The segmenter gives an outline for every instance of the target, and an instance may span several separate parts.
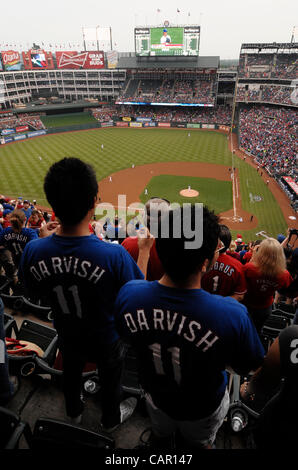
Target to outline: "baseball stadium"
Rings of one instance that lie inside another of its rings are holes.
[[[90,236],[102,245],[119,249],[118,260],[125,254],[147,281],[136,281],[150,284],[165,279],[167,263],[152,256],[144,273],[139,262],[141,250],[139,234],[150,201],[157,199],[179,207],[202,205],[218,216],[216,224],[227,232],[229,243],[219,235],[221,249],[222,267],[214,258],[202,280],[202,290],[225,298],[222,310],[234,309],[250,317],[250,336],[236,338],[246,346],[231,346],[231,368],[226,370],[229,405],[213,440],[193,438],[191,448],[244,449],[267,448],[260,437],[266,421],[272,419],[268,405],[277,395],[282,403],[280,383],[264,397],[257,387],[249,393],[250,378],[258,384],[252,372],[262,365],[260,347],[270,357],[272,347],[290,327],[298,338],[297,325],[298,230],[297,115],[298,43],[293,39],[288,43],[242,43],[236,64],[231,64],[217,56],[201,56],[200,51],[201,29],[199,25],[165,23],[135,27],[133,32],[135,50],[129,53],[91,49],[84,40],[84,50],[59,50],[35,44],[26,51],[17,50],[8,44],[1,44],[0,59],[0,238],[0,295],[3,305],[3,324],[0,341],[0,380],[0,448],[14,449],[65,448],[150,451],[151,440],[161,451],[178,452],[183,433],[177,422],[192,418],[171,417],[181,432],[158,439],[152,430],[152,415],[146,403],[144,386],[139,374],[138,343],[126,344],[121,386],[122,396],[131,405],[135,399],[133,414],[116,430],[102,431],[97,424],[105,414],[107,365],[86,353],[83,363],[79,353],[67,356],[57,309],[41,280],[50,274],[46,265],[38,271],[26,265],[36,256],[32,249],[43,239],[45,253],[51,253],[48,238],[59,237],[63,218],[53,203],[65,190],[64,202],[80,211],[85,192],[84,169],[92,167],[98,184],[98,195],[89,224]],[[284,271],[279,285],[271,277],[264,288],[257,281],[253,292],[249,269],[264,245],[274,240],[284,259]],[[82,421],[76,420],[83,413],[65,412],[67,374],[63,368],[67,358],[81,363],[79,387],[84,406]],[[44,180],[64,161],[73,159],[83,165],[81,186],[72,182],[71,173],[65,175],[65,187],[57,182],[49,197]],[[73,314],[68,307],[71,288],[76,308],[85,287],[69,286],[67,276],[72,268],[71,256],[66,274],[60,276],[58,287],[49,280],[64,313]],[[223,291],[208,289],[208,275],[213,271],[213,286],[217,286],[226,258],[233,262],[233,283]],[[25,213],[24,235],[11,244],[15,211]],[[167,376],[170,366],[157,367],[155,341],[151,346],[158,378]],[[115,286],[134,279],[126,274],[127,267],[123,267]],[[99,305],[110,301],[110,289],[104,295],[90,298]],[[255,304],[270,284],[269,304]],[[143,318],[138,317],[141,334],[148,325],[140,298]],[[253,314],[267,311],[259,330]],[[281,406],[274,415],[281,430],[286,424],[278,415]],[[15,387],[14,392],[2,393],[9,380]],[[177,345],[170,334],[166,344],[177,351]],[[87,261],[82,261],[80,277],[87,275]],[[154,327],[164,329],[162,321],[154,316]],[[68,255],[80,257],[65,246],[64,261]],[[198,412],[198,424],[208,416]],[[133,290],[126,298],[142,296]],[[78,238],[77,232],[70,233],[66,223],[69,237]],[[297,428],[289,444],[297,441]],[[254,340],[259,342],[253,352],[250,348]],[[62,273],[61,263],[53,271]],[[203,380],[197,387],[204,388],[207,380]],[[89,303],[94,315],[97,307]]]

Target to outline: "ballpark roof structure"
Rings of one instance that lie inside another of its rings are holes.
[[[186,60],[190,58],[174,57],[159,57],[155,56],[154,61],[150,58],[145,57],[140,60],[140,57],[135,57],[120,57],[117,68],[124,69],[164,69],[162,68],[171,69],[196,69],[200,68],[213,69],[218,69],[220,62],[220,56],[201,56],[190,59],[192,60]]]

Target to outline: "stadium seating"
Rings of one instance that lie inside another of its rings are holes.
[[[49,419],[41,417],[36,421],[31,441],[30,442],[30,448],[34,450],[45,449],[60,448],[77,449],[82,450],[95,449],[110,450],[115,447],[115,440],[108,435],[103,433],[96,433],[86,429],[77,426],[57,420]]]
[[[53,349],[53,345],[57,340],[57,335],[56,330],[36,322],[25,319],[22,323],[20,327],[16,332],[14,340],[26,341],[37,345],[42,351],[46,359]],[[9,365],[9,370],[11,375],[17,375],[26,376],[30,375],[34,372],[37,372],[36,367],[37,366],[36,359],[38,353],[32,350],[27,353],[27,355],[10,354],[8,349]]]
[[[295,79],[297,76],[298,61],[297,60],[297,54],[279,53],[273,54],[261,53],[263,54],[243,53],[240,55],[239,66],[239,78],[258,78],[267,79],[271,78],[288,79]]]
[[[0,407],[0,450],[9,450],[18,449],[20,439],[23,435],[28,443],[30,445],[32,436],[30,428],[28,424],[22,421],[18,415],[11,411],[5,408]]]
[[[255,106],[248,108],[244,108],[240,110],[239,124],[240,138],[240,147],[257,158],[259,164],[268,169],[271,174],[276,175],[293,175],[295,178],[296,168],[296,153],[297,155],[295,125],[297,117],[296,111],[289,108],[271,108],[263,106]]]

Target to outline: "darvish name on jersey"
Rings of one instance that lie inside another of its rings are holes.
[[[153,326],[154,330],[168,331],[171,332],[174,328],[178,335],[183,337],[186,340],[190,342],[196,342],[196,347],[204,346],[203,352],[207,351],[219,339],[209,328],[206,334],[202,335],[202,331],[198,334],[199,330],[203,330],[202,325],[198,322],[193,320],[189,321],[186,316],[179,313],[168,310],[165,311],[159,308],[153,308],[147,319],[144,309],[138,309],[134,318],[129,312],[124,315],[127,327],[128,327],[131,333],[135,333],[141,330],[150,330],[150,325],[153,321]]]
[[[87,260],[82,260],[76,257],[70,256],[65,256],[61,257],[55,256],[57,257],[52,257],[46,260],[41,260],[29,268],[30,271],[34,278],[39,282],[53,276],[51,275],[68,274],[75,275],[88,280],[96,284],[105,272],[105,270],[99,266]]]

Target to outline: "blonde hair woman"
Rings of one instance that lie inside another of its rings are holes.
[[[244,299],[244,304],[246,305],[259,333],[267,318],[271,314],[275,291],[282,288],[287,288],[292,281],[291,275],[286,269],[286,261],[283,249],[279,242],[275,239],[269,238],[262,241],[261,244],[254,247],[251,261],[244,266],[244,272],[247,284],[247,292]]]
[[[240,261],[240,255],[237,251],[236,253],[237,246],[236,242],[232,240],[230,244],[229,248],[226,252],[227,255],[231,256],[239,261]]]

